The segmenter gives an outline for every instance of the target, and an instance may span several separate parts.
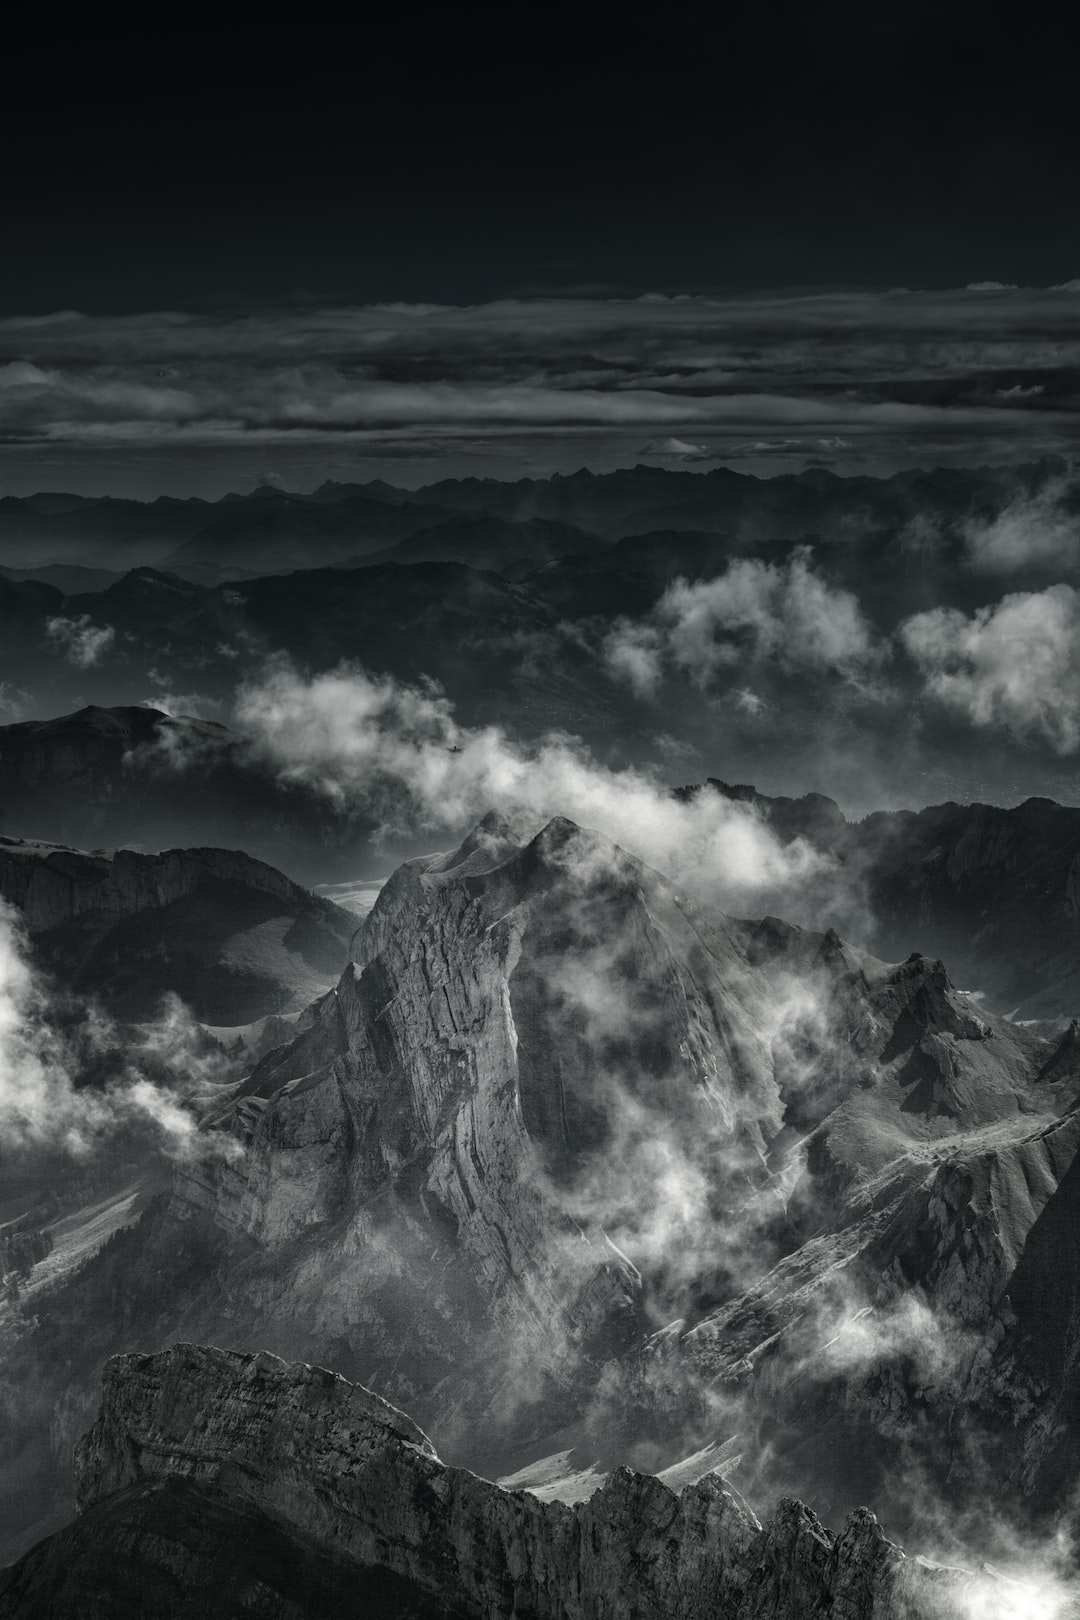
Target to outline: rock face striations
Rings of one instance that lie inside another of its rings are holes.
[[[509,1469],[524,1440],[574,1420],[578,1457],[666,1461],[693,1436],[746,1445],[742,1478],[757,1481],[755,1456],[777,1455],[836,1512],[851,1506],[850,1491],[887,1493],[889,1445],[939,1474],[938,1431],[958,1398],[983,1407],[1014,1489],[1038,1490],[1043,1446],[1022,1415],[1046,1396],[1044,1361],[1033,1371],[1034,1317],[1011,1297],[1076,1151],[1079,1068],[1066,1041],[1058,1051],[954,991],[940,963],[916,956],[894,967],[773,919],[746,924],[696,907],[655,872],[589,833],[558,819],[531,839],[490,819],[451,855],[407,863],[388,884],[354,942],[354,961],[295,1042],[267,1058],[235,1100],[232,1124],[246,1139],[245,1157],[182,1170],[171,1218],[208,1221],[231,1242],[255,1245],[245,1283],[254,1302],[266,1291],[261,1341],[293,1356],[312,1343],[333,1348],[337,1364],[417,1412],[457,1457],[488,1470]],[[1058,1375],[1068,1380],[1071,1335],[1063,1321]],[[885,1439],[867,1449],[866,1425]]]
[[[978,1502],[991,1469],[1000,1505],[1050,1512],[1075,1479],[1080,1266],[1072,1234],[1080,1065],[1075,1035],[1053,1045],[954,990],[940,962],[916,955],[892,965],[774,918],[745,922],[699,906],[640,861],[564,819],[524,830],[489,818],[455,852],[405,863],[359,928],[341,981],[304,1014],[297,1034],[222,1098],[212,1122],[231,1148],[179,1164],[173,1192],[49,1300],[40,1325],[22,1324],[7,1396],[16,1413],[40,1386],[71,1432],[85,1421],[95,1369],[108,1353],[186,1337],[321,1362],[412,1412],[451,1461],[564,1501],[580,1500],[619,1463],[686,1483],[720,1463],[756,1503],[795,1493],[836,1519],[868,1501],[912,1541],[939,1500]]]
[[[150,1017],[165,990],[177,992],[201,1019],[212,1024],[244,1024],[273,1013],[298,1011],[340,974],[356,918],[242,852],[216,849],[171,850],[153,856],[129,850],[88,853],[60,846],[0,837],[0,899],[18,908],[39,960],[62,976],[69,989],[97,992],[123,1017]]]
[[[161,1620],[227,1620],[257,1613],[266,1620],[321,1620],[328,1614],[500,1619],[526,1615],[538,1620],[702,1620],[720,1613],[734,1620],[807,1620],[811,1615],[849,1620],[941,1620],[957,1615],[975,1577],[905,1557],[882,1533],[872,1513],[859,1510],[836,1536],[798,1502],[786,1501],[763,1527],[715,1472],[676,1494],[657,1479],[619,1468],[590,1499],[572,1507],[501,1489],[463,1470],[443,1466],[422,1430],[378,1397],[319,1368],[188,1345],[160,1355],[119,1357],[106,1368],[103,1410],[76,1451],[77,1522],[0,1574],[0,1596],[10,1620],[36,1620],[79,1613],[80,1620],[112,1620],[152,1612]]]

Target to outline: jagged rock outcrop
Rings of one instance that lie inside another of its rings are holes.
[[[1009,809],[987,804],[941,804],[914,811],[882,811],[848,823],[834,802],[815,793],[796,799],[760,795],[753,787],[710,780],[706,787],[753,806],[785,842],[800,837],[842,863],[859,898],[861,933],[869,947],[885,957],[918,946],[946,958],[955,981],[984,994],[988,1005],[1017,1018],[1062,1020],[1074,1016],[1080,1002],[1080,808],[1034,797]],[[680,790],[684,796],[704,791],[694,787]]]
[[[748,923],[696,905],[661,876],[599,837],[558,819],[537,832],[488,818],[455,852],[405,863],[359,929],[342,979],[302,1017],[294,1041],[261,1059],[246,1082],[220,1098],[212,1122],[234,1147],[180,1164],[168,1208],[158,1205],[50,1308],[72,1323],[95,1322],[87,1363],[134,1342],[215,1339],[326,1363],[414,1412],[451,1461],[571,1499],[618,1461],[655,1471],[724,1449],[748,1494],[765,1501],[780,1482],[835,1518],[866,1500],[899,1524],[932,1496],[908,1490],[909,1472],[962,1496],[992,1463],[1003,1501],[1050,1505],[1068,1469],[1074,1335],[1064,1288],[1051,1370],[1032,1351],[1033,1313],[1014,1297],[1020,1279],[1032,1299],[1049,1275],[1048,1230],[1070,1178],[1080,1072],[1038,1035],[994,1017],[952,987],[940,962],[917,955],[893,965],[774,918]],[[62,1333],[55,1333],[51,1377],[71,1380]],[[123,1298],[124,1339],[95,1303]],[[1057,1427],[1033,1418],[1053,1387]],[[36,1374],[32,1333],[14,1364]],[[952,1419],[964,1407],[963,1446]]]
[[[236,850],[179,849],[151,855],[125,849],[89,853],[67,847],[0,837],[0,899],[17,908],[40,961],[61,975],[68,989],[95,992],[124,1017],[151,1016],[163,992],[177,992],[201,1019],[212,1024],[246,1024],[267,1015],[299,1010],[339,975],[357,920],[329,901],[309,893],[271,867]]]
[[[294,1044],[269,1058],[238,1097],[236,1123],[248,1139],[244,1161],[191,1167],[178,1185],[174,1217],[201,1216],[257,1245],[278,1302],[274,1347],[297,1353],[290,1317],[351,1353],[390,1394],[460,1433],[481,1412],[489,1449],[466,1457],[500,1468],[498,1433],[523,1436],[557,1406],[583,1415],[615,1362],[624,1369],[593,1423],[633,1445],[634,1428],[707,1424],[707,1388],[727,1390],[769,1454],[778,1428],[834,1423],[836,1405],[895,1430],[911,1413],[956,1397],[1002,1345],[1011,1275],[1071,1153],[1071,1126],[1060,1117],[1078,1089],[1071,1067],[1049,1079],[1046,1044],[953,991],[941,963],[915,955],[895,967],[773,919],[745,924],[695,906],[653,871],[570,823],[556,820],[531,839],[492,818],[452,855],[407,863],[393,878],[355,939],[353,963]],[[895,1330],[896,1301],[914,1291],[949,1375],[908,1366],[914,1320]],[[651,1180],[659,1174],[696,1187],[684,1227],[656,1235],[670,1215]],[[827,1499],[842,1510],[846,1449],[839,1445]],[[880,1362],[902,1361],[899,1387],[882,1396]],[[889,1488],[871,1451],[867,1486]]]
[[[764,1527],[715,1473],[675,1494],[659,1480],[621,1467],[586,1501],[572,1507],[501,1489],[463,1470],[444,1466],[420,1428],[375,1395],[318,1368],[180,1344],[162,1356],[122,1356],[106,1367],[103,1410],[76,1450],[76,1491],[81,1520],[0,1575],[0,1597],[11,1620],[115,1619],[148,1589],[157,1591],[157,1620],[261,1614],[268,1620],[322,1620],[329,1584],[335,1612],[354,1614],[382,1580],[380,1615],[437,1614],[495,1620],[528,1614],[536,1620],[702,1620],[721,1612],[731,1620],[947,1620],[972,1583],[972,1575],[905,1558],[866,1510],[855,1512],[839,1535],[829,1532],[802,1503],[786,1500]],[[245,1553],[253,1538],[258,1546],[295,1544],[300,1569],[312,1568],[312,1587],[302,1596],[280,1579],[281,1555],[256,1572]],[[208,1544],[220,1546],[231,1529],[236,1547],[221,1585],[207,1591]]]

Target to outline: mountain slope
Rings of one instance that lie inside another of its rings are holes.
[[[366,839],[371,829],[317,795],[282,785],[276,775],[249,759],[239,735],[213,722],[170,715],[141,705],[112,708],[93,706],[46,721],[26,721],[0,728],[0,831],[14,838],[31,836],[58,843],[158,850],[179,846],[242,847],[257,858],[314,883],[336,874],[355,878],[370,857]]]
[[[721,1462],[756,1503],[794,1491],[835,1517],[866,1501],[921,1541],[944,1500],[974,1505],[992,1468],[1000,1513],[1051,1513],[1075,1476],[1076,1349],[1072,1310],[1080,1275],[1056,1233],[1067,1232],[1080,1121],[1080,1050],[1073,1035],[1055,1045],[988,1013],[952,987],[940,962],[915,955],[896,965],[773,918],[747,922],[704,908],[606,840],[557,818],[538,832],[489,818],[453,853],[407,862],[380,893],[336,988],[305,1013],[295,1039],[265,1056],[238,1086],[218,1088],[206,1148],[177,1165],[173,1191],[35,1308],[35,1325],[12,1316],[6,1399],[17,1414],[11,1464],[40,1481],[21,1501],[27,1527],[57,1515],[56,1462],[47,1459],[84,1416],[99,1361],[119,1349],[191,1337],[323,1362],[414,1411],[452,1462],[573,1502],[620,1463],[692,1480]],[[1039,1298],[1054,1289],[1054,1331],[1040,1337]],[[63,1410],[50,1442],[36,1414]]]
[[[39,962],[61,976],[69,990],[96,993],[118,1017],[149,1018],[164,992],[178,993],[198,1018],[215,1025],[248,1023],[271,1014],[298,1011],[340,974],[356,918],[295,885],[272,868],[237,851],[197,849],[146,855],[127,850],[90,854],[65,847],[0,838],[0,897],[20,911]]]
[[[620,1469],[587,1503],[572,1509],[509,1492],[441,1464],[427,1438],[409,1419],[366,1391],[318,1369],[182,1344],[163,1356],[124,1356],[106,1368],[103,1412],[76,1452],[76,1489],[81,1518],[0,1576],[0,1592],[11,1620],[44,1620],[74,1601],[83,1620],[152,1613],[164,1620],[199,1614],[221,1620],[257,1612],[271,1620],[323,1620],[329,1601],[334,1613],[503,1620],[524,1613],[542,1620],[610,1620],[625,1613],[652,1620],[700,1620],[719,1611],[735,1620],[804,1620],[809,1615],[943,1620],[973,1584],[972,1576],[905,1559],[866,1511],[854,1515],[839,1536],[829,1532],[799,1503],[787,1502],[764,1528],[714,1474],[676,1495],[658,1480]]]
[[[752,804],[785,841],[800,837],[840,860],[851,875],[870,923],[861,927],[868,945],[884,956],[905,949],[910,942],[947,959],[957,980],[984,994],[990,1006],[1019,1018],[1068,1019],[1080,1012],[1080,810],[1035,797],[1009,809],[983,804],[943,804],[916,811],[886,811],[849,824],[832,801],[815,794],[799,800],[766,797],[752,789],[713,781],[712,789]]]

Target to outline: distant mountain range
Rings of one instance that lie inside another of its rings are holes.
[[[456,560],[480,567],[523,568],[526,556],[537,566],[552,557],[651,533],[702,533],[723,536],[739,550],[783,540],[815,538],[822,542],[885,541],[914,521],[945,527],[998,509],[1066,471],[1064,463],[1050,459],[1006,468],[909,470],[886,479],[838,476],[822,468],[766,479],[721,468],[703,474],[640,466],[599,476],[586,471],[538,480],[445,480],[416,490],[398,489],[378,480],[363,484],[326,483],[309,495],[264,486],[247,495],[228,495],[217,501],[163,497],[147,503],[127,499],[53,494],[0,498],[0,557],[7,568],[25,572],[62,564],[117,571],[150,564],[206,580],[341,564],[369,553],[386,553],[421,534],[426,537],[394,560]]]
[[[239,685],[282,653],[315,672],[345,660],[410,683],[436,680],[465,724],[497,724],[521,738],[556,729],[579,736],[602,758],[667,767],[680,751],[708,772],[779,785],[799,781],[866,801],[865,781],[902,803],[913,794],[1015,799],[1017,783],[1044,796],[1071,796],[1052,716],[1013,723],[985,701],[976,736],[963,704],[940,702],[897,629],[912,615],[947,608],[975,622],[1012,594],[1076,580],[1080,548],[1021,546],[1006,570],[973,566],[968,536],[1021,501],[1049,500],[1060,526],[1078,504],[1062,463],[1043,461],[1023,468],[909,472],[890,479],[839,478],[820,469],[767,481],[722,470],[706,475],[650,469],[542,480],[450,482],[417,492],[372,485],[326,485],[307,497],[270,489],[220,500],[139,502],[45,496],[0,502],[0,712],[21,715],[152,701],[226,714]],[[677,630],[659,600],[677,580],[713,582],[737,562],[721,653],[711,658],[708,603],[697,632]],[[794,651],[784,613],[794,612],[808,554],[826,625],[807,618]],[[864,668],[814,647],[834,624],[855,626]],[[640,680],[618,656],[622,644],[660,649]],[[822,760],[842,761],[848,780],[830,781]]]

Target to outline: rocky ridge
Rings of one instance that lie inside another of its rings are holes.
[[[341,971],[356,919],[329,901],[311,894],[271,867],[236,850],[176,849],[150,855],[127,849],[89,853],[63,846],[0,837],[0,899],[17,908],[40,961],[62,974],[70,990],[95,990],[127,1017],[151,1016],[154,1004],[167,989],[180,994],[208,1023],[243,1024],[267,1015],[299,1010]]]
[[[523,1437],[561,1404],[608,1434],[708,1424],[707,1388],[734,1399],[750,1451],[773,1452],[779,1430],[870,1423],[897,1436],[958,1397],[1001,1382],[1002,1358],[1014,1353],[1011,1423],[1035,1398],[1017,1341],[1024,1335],[1007,1290],[1075,1152],[1078,1064],[954,991],[940,963],[917,956],[893,966],[773,919],[746,924],[695,907],[654,872],[571,824],[556,820],[531,839],[491,819],[452,855],[407,863],[387,886],[355,941],[353,963],[293,1045],[270,1056],[237,1096],[233,1124],[247,1139],[244,1160],[183,1171],[172,1210],[253,1242],[276,1283],[275,1349],[298,1353],[294,1317],[349,1352],[394,1400],[454,1424]],[[705,1182],[686,1227],[656,1241],[667,1211],[649,1183],[664,1174]],[[843,1511],[843,1480],[860,1454],[864,1490],[889,1488],[880,1464],[852,1434],[837,1444],[827,1500]],[[932,1378],[911,1350],[918,1313],[942,1363]],[[588,1420],[592,1389],[620,1366],[619,1399]],[[496,1444],[474,1464],[510,1468]],[[523,1366],[535,1401],[519,1395]]]
[[[835,1519],[867,1500],[912,1538],[908,1514],[944,1491],[961,1498],[993,1469],[1001,1502],[1051,1512],[1075,1476],[1075,1307],[1080,1265],[1067,1261],[1080,1077],[1075,1040],[1050,1043],[984,1011],[930,958],[882,963],[840,940],[768,918],[750,923],[698,906],[661,876],[599,837],[560,819],[536,831],[487,818],[456,851],[405,863],[359,929],[340,983],[306,1012],[293,1038],[220,1099],[212,1123],[242,1148],[180,1164],[172,1192],[56,1298],[41,1329],[26,1328],[10,1367],[13,1412],[40,1386],[65,1402],[65,1438],[82,1425],[97,1359],[138,1342],[150,1348],[183,1336],[321,1362],[413,1412],[451,1461],[567,1501],[580,1499],[618,1462],[652,1472],[678,1466],[688,1482],[723,1457],[747,1494],[765,1503],[782,1487]],[[1040,1336],[1039,1299],[1054,1293],[1053,1333]],[[82,1334],[79,1387],[72,1383],[69,1335]]]
[[[941,1620],[968,1612],[964,1600],[986,1578],[904,1557],[867,1510],[855,1512],[838,1535],[827,1530],[803,1504],[787,1500],[764,1526],[714,1472],[676,1494],[659,1480],[620,1468],[586,1501],[572,1507],[500,1488],[440,1461],[423,1431],[377,1396],[321,1369],[186,1344],[162,1354],[118,1357],[106,1367],[102,1412],[75,1452],[76,1495],[81,1520],[0,1575],[0,1595],[12,1620],[77,1613],[85,1620],[125,1613],[134,1595],[166,1576],[172,1581],[172,1598],[154,1612],[171,1620],[197,1613],[217,1620],[257,1612],[268,1620],[318,1620],[319,1590],[298,1601],[246,1568],[242,1549],[261,1520],[263,1536],[294,1541],[302,1565],[320,1554],[338,1564],[334,1611],[353,1614],[357,1584],[364,1598],[374,1571],[401,1581],[380,1614],[435,1613],[487,1620],[528,1614],[538,1620],[701,1620],[720,1612],[732,1619]],[[223,1587],[205,1590],[206,1542],[192,1548],[184,1514],[210,1522],[222,1540],[229,1525],[244,1532]],[[166,1491],[173,1522],[166,1532],[154,1509]]]
[[[704,787],[752,806],[784,842],[801,838],[840,863],[858,897],[859,929],[869,948],[886,957],[915,943],[928,953],[945,957],[956,980],[982,993],[988,1006],[1017,1019],[1071,1019],[1080,1004],[1080,808],[1033,797],[1009,809],[987,804],[940,804],[923,809],[878,812],[849,822],[833,800],[812,792],[798,799],[762,795],[752,786],[710,780]],[[678,790],[683,797],[703,790],[693,787]]]

